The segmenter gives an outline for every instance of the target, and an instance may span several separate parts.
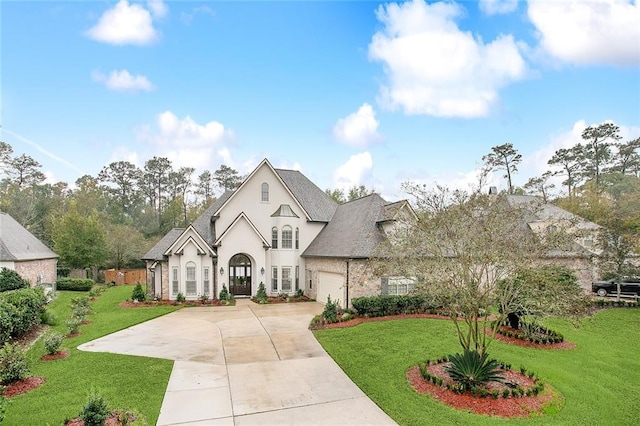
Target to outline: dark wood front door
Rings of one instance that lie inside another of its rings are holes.
[[[236,254],[231,259],[229,263],[229,280],[230,292],[235,296],[251,296],[252,283],[251,274],[251,261],[245,254]]]

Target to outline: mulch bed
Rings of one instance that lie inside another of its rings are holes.
[[[44,361],[49,361],[61,359],[65,358],[69,355],[69,351],[63,350],[65,351],[59,351],[54,354],[47,354],[43,355],[40,359]]]
[[[289,303],[307,302],[314,301],[306,296],[298,297],[292,297],[286,298],[275,296],[268,296],[266,303],[261,303],[257,301],[253,298],[251,299],[254,303],[261,304],[272,304]]]
[[[179,303],[174,301],[165,301],[165,300],[150,302],[141,302],[125,301],[120,303],[119,306],[123,308],[139,308],[146,307],[169,306],[185,306],[190,307],[204,306],[202,307],[211,306],[231,306],[235,305],[235,302],[226,304],[222,303],[219,299],[215,299],[210,301],[205,302],[197,301],[191,301],[183,302]]]
[[[518,338],[505,336],[499,333],[494,333],[490,331],[486,331],[488,335],[496,339],[505,343],[525,347],[544,349],[566,350],[570,349],[574,349],[578,346],[576,344],[566,341],[555,343],[550,343],[544,344],[531,342],[527,340],[519,339]]]
[[[315,328],[339,328],[350,327],[358,325],[362,323],[371,322],[395,320],[401,319],[416,318],[445,319],[450,319],[450,317],[434,314],[401,314],[397,315],[374,317],[358,317],[350,320],[328,324],[320,325]]]
[[[28,377],[28,378],[13,383],[7,386],[6,387],[2,395],[5,397],[10,398],[17,395],[23,394],[38,387],[44,383],[45,379],[41,377]]]
[[[556,398],[553,391],[549,390],[549,385],[545,385],[545,390],[540,394],[536,396],[513,397],[507,398],[477,397],[468,392],[463,394],[457,393],[427,381],[422,376],[417,365],[407,371],[407,378],[411,386],[420,394],[429,394],[432,398],[458,410],[471,412],[477,414],[509,418],[516,417],[529,417],[542,414],[545,407],[553,403]],[[520,372],[510,370],[504,373],[506,379],[519,384],[525,388],[533,385],[533,380]],[[445,363],[429,365],[427,370],[431,374],[446,380],[451,381],[444,369]],[[497,389],[501,392],[506,385],[494,382],[488,385],[488,389]]]
[[[111,413],[107,418],[103,424],[103,425],[108,426],[119,426],[123,425],[123,421],[121,419],[125,416],[118,410]],[[83,420],[79,418],[74,418],[64,423],[64,426],[84,426],[85,424]],[[126,415],[127,419],[126,424],[131,424],[138,420],[134,415]]]

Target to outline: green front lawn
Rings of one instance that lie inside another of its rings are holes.
[[[173,364],[171,360],[78,351],[77,346],[94,339],[165,314],[175,310],[173,306],[134,308],[121,308],[117,305],[131,296],[133,286],[111,287],[90,304],[94,314],[87,316],[90,324],[80,326],[80,336],[63,340],[62,348],[71,351],[66,359],[42,362],[40,358],[45,352],[41,338],[27,353],[32,376],[45,377],[45,383],[38,388],[10,400],[3,425],[62,425],[65,419],[77,417],[92,386],[102,395],[112,408],[134,409],[145,415],[150,425],[156,424],[165,391]],[[58,319],[58,325],[51,328],[63,334],[67,333],[65,322],[71,314],[70,300],[75,297],[84,296],[86,292],[60,291],[50,307]]]
[[[467,425],[505,423],[536,425],[640,425],[640,309],[612,309],[598,312],[594,317],[586,319],[578,329],[566,321],[558,319],[547,321],[546,325],[564,335],[566,340],[577,344],[577,348],[569,350],[549,350],[518,347],[494,341],[489,348],[490,356],[511,364],[516,369],[523,365],[550,384],[565,397],[564,406],[560,411],[536,418],[506,420],[457,411],[433,400],[430,396],[417,394],[406,381],[405,374],[409,368],[423,361],[460,351],[452,323],[446,320],[412,319],[365,323],[351,328],[317,330],[315,334],[322,345],[356,384],[400,425],[451,424]]]

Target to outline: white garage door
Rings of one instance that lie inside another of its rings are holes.
[[[340,274],[325,272],[318,272],[318,282],[317,301],[325,305],[329,296],[332,301],[339,300],[340,306],[345,307],[345,296],[344,277]]]

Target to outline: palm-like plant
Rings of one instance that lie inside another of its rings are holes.
[[[459,353],[449,356],[449,360],[452,364],[446,368],[447,372],[452,379],[462,385],[465,390],[494,381],[501,382],[503,379],[499,370],[500,365],[496,359],[488,359],[488,353],[480,354],[478,351],[465,349],[462,354]]]

